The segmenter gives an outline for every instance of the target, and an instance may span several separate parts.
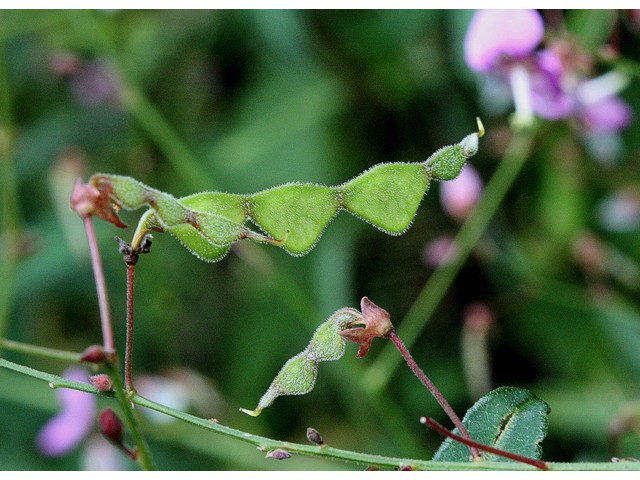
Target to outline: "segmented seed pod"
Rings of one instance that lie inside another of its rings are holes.
[[[305,350],[287,361],[276,376],[254,410],[239,409],[252,416],[257,416],[278,397],[284,395],[299,395],[307,393],[312,390],[316,380],[318,363],[322,361],[337,360],[343,356],[345,348],[345,340],[339,335],[349,324],[362,319],[362,315],[357,310],[350,308],[344,308],[337,311],[327,320],[316,329],[309,344]]]
[[[399,235],[409,228],[432,179],[449,180],[456,178],[468,158],[478,152],[478,138],[485,132],[478,119],[479,132],[468,135],[460,143],[439,149],[423,163],[388,163],[376,165],[342,185],[331,187],[307,183],[289,183],[249,195],[239,195],[217,192],[204,192],[177,199],[171,195],[149,187],[129,177],[96,173],[91,179],[91,184],[102,191],[109,191],[110,198],[119,208],[136,209],[146,205],[151,208],[140,220],[131,245],[136,248],[147,231],[168,232],[180,240],[186,248],[203,260],[211,262],[219,261],[227,254],[232,244],[243,239],[280,246],[292,255],[304,255],[314,247],[326,227],[340,210],[346,210],[390,235]],[[254,223],[263,233],[259,233],[247,227],[248,220]]]

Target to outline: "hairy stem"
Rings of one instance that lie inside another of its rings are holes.
[[[463,437],[470,441],[472,440],[468,432],[460,419],[446,399],[438,389],[429,379],[417,364],[401,340],[395,332],[390,332],[389,337],[398,349],[408,365],[413,372],[434,397],[438,402],[458,429]],[[470,446],[471,456],[478,459],[480,456],[478,449],[474,446]]]
[[[134,390],[132,379],[132,366],[133,344],[134,316],[134,286],[135,264],[127,264],[127,319],[126,336],[125,359],[124,375],[125,389],[129,392],[133,392]]]
[[[435,310],[486,229],[490,221],[530,155],[535,135],[533,130],[516,133],[495,173],[487,185],[482,197],[462,226],[453,243],[446,262],[441,263],[431,276],[398,329],[408,348],[411,348]],[[390,380],[394,370],[398,367],[400,360],[394,353],[392,345],[387,345],[363,377],[363,385],[373,391],[382,391]]]
[[[316,456],[363,465],[369,465],[381,468],[397,468],[401,465],[408,465],[419,470],[457,470],[461,471],[496,470],[506,470],[515,471],[532,469],[530,465],[519,463],[485,461],[477,462],[440,462],[383,456],[356,452],[330,447],[331,439],[325,438],[325,446],[309,445],[280,441],[259,436],[225,426],[208,419],[197,417],[154,402],[135,394],[129,400],[134,404],[154,410],[208,431],[234,438],[240,441],[258,446],[262,450],[284,449],[292,453]],[[48,382],[54,388],[64,387],[112,398],[115,394],[101,392],[91,385],[70,380],[8,361],[0,357],[0,368],[4,368]],[[584,471],[614,471],[625,470],[636,471],[640,469],[639,462],[627,462],[575,463],[548,463],[549,470]]]
[[[98,294],[100,314],[104,340],[104,348],[107,354],[107,361],[103,364],[114,385],[114,391],[123,411],[125,420],[138,450],[138,461],[141,467],[146,470],[154,470],[155,468],[145,440],[141,434],[128,396],[123,387],[123,383],[118,368],[118,358],[116,352],[105,278],[92,219],[90,214],[83,217],[89,241],[93,269]]]

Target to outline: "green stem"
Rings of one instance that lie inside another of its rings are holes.
[[[6,68],[5,47],[0,37],[0,196],[0,207],[2,216],[0,222],[0,277],[2,281],[2,288],[0,288],[0,337],[4,336],[8,327],[8,319],[15,288],[15,282],[17,271],[20,220],[15,169],[15,160],[13,154],[13,118],[12,95],[9,76]]]
[[[462,226],[452,245],[446,262],[441,263],[431,276],[410,310],[400,324],[397,332],[404,340],[407,348],[411,348],[457,275],[486,229],[490,221],[530,155],[535,135],[534,131],[516,133],[495,173],[486,187],[482,197]],[[395,353],[393,345],[387,345],[364,376],[363,383],[369,391],[383,391],[401,360]]]
[[[37,346],[20,342],[13,341],[8,339],[0,338],[0,347],[10,350],[26,354],[46,357],[52,359],[62,360],[72,362],[79,362],[82,355],[81,353],[77,353],[61,350]]]
[[[123,96],[125,106],[128,111],[162,152],[175,171],[195,190],[209,190],[214,189],[215,185],[209,173],[199,163],[186,145],[160,111],[143,93],[141,89],[129,81]]]
[[[89,10],[70,10],[68,14],[72,27],[80,38],[87,37],[94,43],[94,53],[106,55],[114,62],[121,78],[120,97],[123,103],[123,107],[133,116],[140,126],[160,150],[176,172],[195,190],[210,190],[216,187],[211,176],[200,163],[164,116],[158,107],[148,99],[127,70],[125,63],[121,58],[111,36],[106,33],[101,19],[97,17],[96,13]]]
[[[127,392],[125,392],[123,382],[116,364],[112,363],[105,364],[107,373],[113,382],[115,395],[122,409],[125,423],[126,423],[130,433],[137,448],[137,461],[142,468],[147,471],[155,470],[155,468],[148,445],[140,430],[135,414],[134,414],[132,401]]]
[[[397,468],[404,464],[419,470],[476,470],[510,470],[514,471],[535,470],[532,466],[520,463],[480,461],[468,462],[438,462],[367,454],[334,448],[327,445],[322,447],[275,440],[255,435],[225,426],[214,421],[197,417],[154,402],[136,394],[129,400],[134,404],[151,409],[212,432],[224,435],[256,446],[263,450],[283,449],[295,454],[302,454],[382,468]],[[101,392],[91,385],[73,381],[0,359],[0,366],[47,382],[54,388],[61,387],[73,389],[113,398],[115,394]],[[640,462],[630,462],[604,463],[548,463],[549,470],[566,471],[618,471],[623,470],[636,471],[640,470]]]

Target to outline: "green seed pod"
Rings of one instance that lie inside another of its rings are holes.
[[[345,342],[343,338],[340,334],[349,324],[362,319],[361,313],[355,309],[345,308],[336,312],[326,321],[317,328],[306,350],[305,351],[308,357],[316,361],[322,361],[337,360],[343,356],[345,348]]]
[[[343,194],[343,204],[347,210],[389,234],[396,235],[403,233],[411,224],[420,203],[429,185],[430,178],[423,164],[391,163],[376,165],[352,180],[342,185],[339,189]]]
[[[459,144],[443,147],[430,156],[425,163],[425,168],[434,179],[441,180],[452,180],[456,178],[462,169],[466,160],[477,152],[479,133],[473,133],[464,138]]]
[[[250,195],[238,195],[216,192],[204,192],[177,199],[170,195],[147,186],[129,177],[113,175],[95,174],[90,183],[110,198],[119,208],[134,209],[149,205],[151,213],[144,214],[139,223],[131,245],[136,248],[147,230],[168,232],[176,237],[193,253],[205,261],[215,262],[224,257],[233,243],[245,239],[280,246],[292,255],[303,255],[312,249],[329,223],[340,210],[346,210],[391,235],[400,235],[410,226],[431,179],[450,180],[458,175],[467,159],[478,151],[478,138],[485,132],[478,119],[479,131],[467,136],[458,144],[442,148],[422,163],[389,163],[376,165],[353,179],[337,187],[329,187],[306,183],[291,183],[272,188]],[[102,218],[123,227],[116,214],[107,208]],[[244,224],[250,220],[269,236],[254,232]]]
[[[479,145],[479,138],[483,136],[485,131],[481,121],[477,117],[478,131],[467,136],[459,144],[444,147],[438,150],[427,159],[424,164],[427,171],[432,178],[439,180],[453,180],[459,175],[467,159],[477,153]]]
[[[337,193],[333,188],[313,184],[291,183],[263,191],[250,196],[249,206],[251,219],[269,235],[274,238],[283,238],[290,231],[283,248],[294,255],[303,255],[311,250],[328,224],[338,212],[340,205]]]
[[[285,395],[301,395],[309,392],[314,387],[317,371],[317,362],[308,358],[304,351],[286,362],[265,393],[260,399],[257,407],[253,411],[242,408],[239,410],[252,416],[258,416],[264,408],[268,407],[278,396]]]
[[[362,319],[362,315],[356,309],[344,308],[334,313],[331,317],[318,327],[306,349],[286,362],[277,375],[266,392],[260,399],[258,405],[254,410],[241,409],[239,410],[252,416],[257,416],[279,396],[284,395],[299,395],[307,393],[313,388],[317,374],[317,364],[321,361],[337,360],[343,356],[345,348],[345,341],[339,334],[350,324]]]

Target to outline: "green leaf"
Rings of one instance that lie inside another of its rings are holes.
[[[501,387],[484,396],[468,410],[463,420],[463,424],[473,440],[482,444],[534,459],[540,459],[542,452],[540,444],[547,432],[549,408],[548,404],[526,390],[514,387]],[[434,461],[470,461],[469,447],[448,438],[441,445],[433,458]],[[489,461],[511,462],[512,460],[484,452],[482,457]],[[457,427],[453,432],[459,435]]]

